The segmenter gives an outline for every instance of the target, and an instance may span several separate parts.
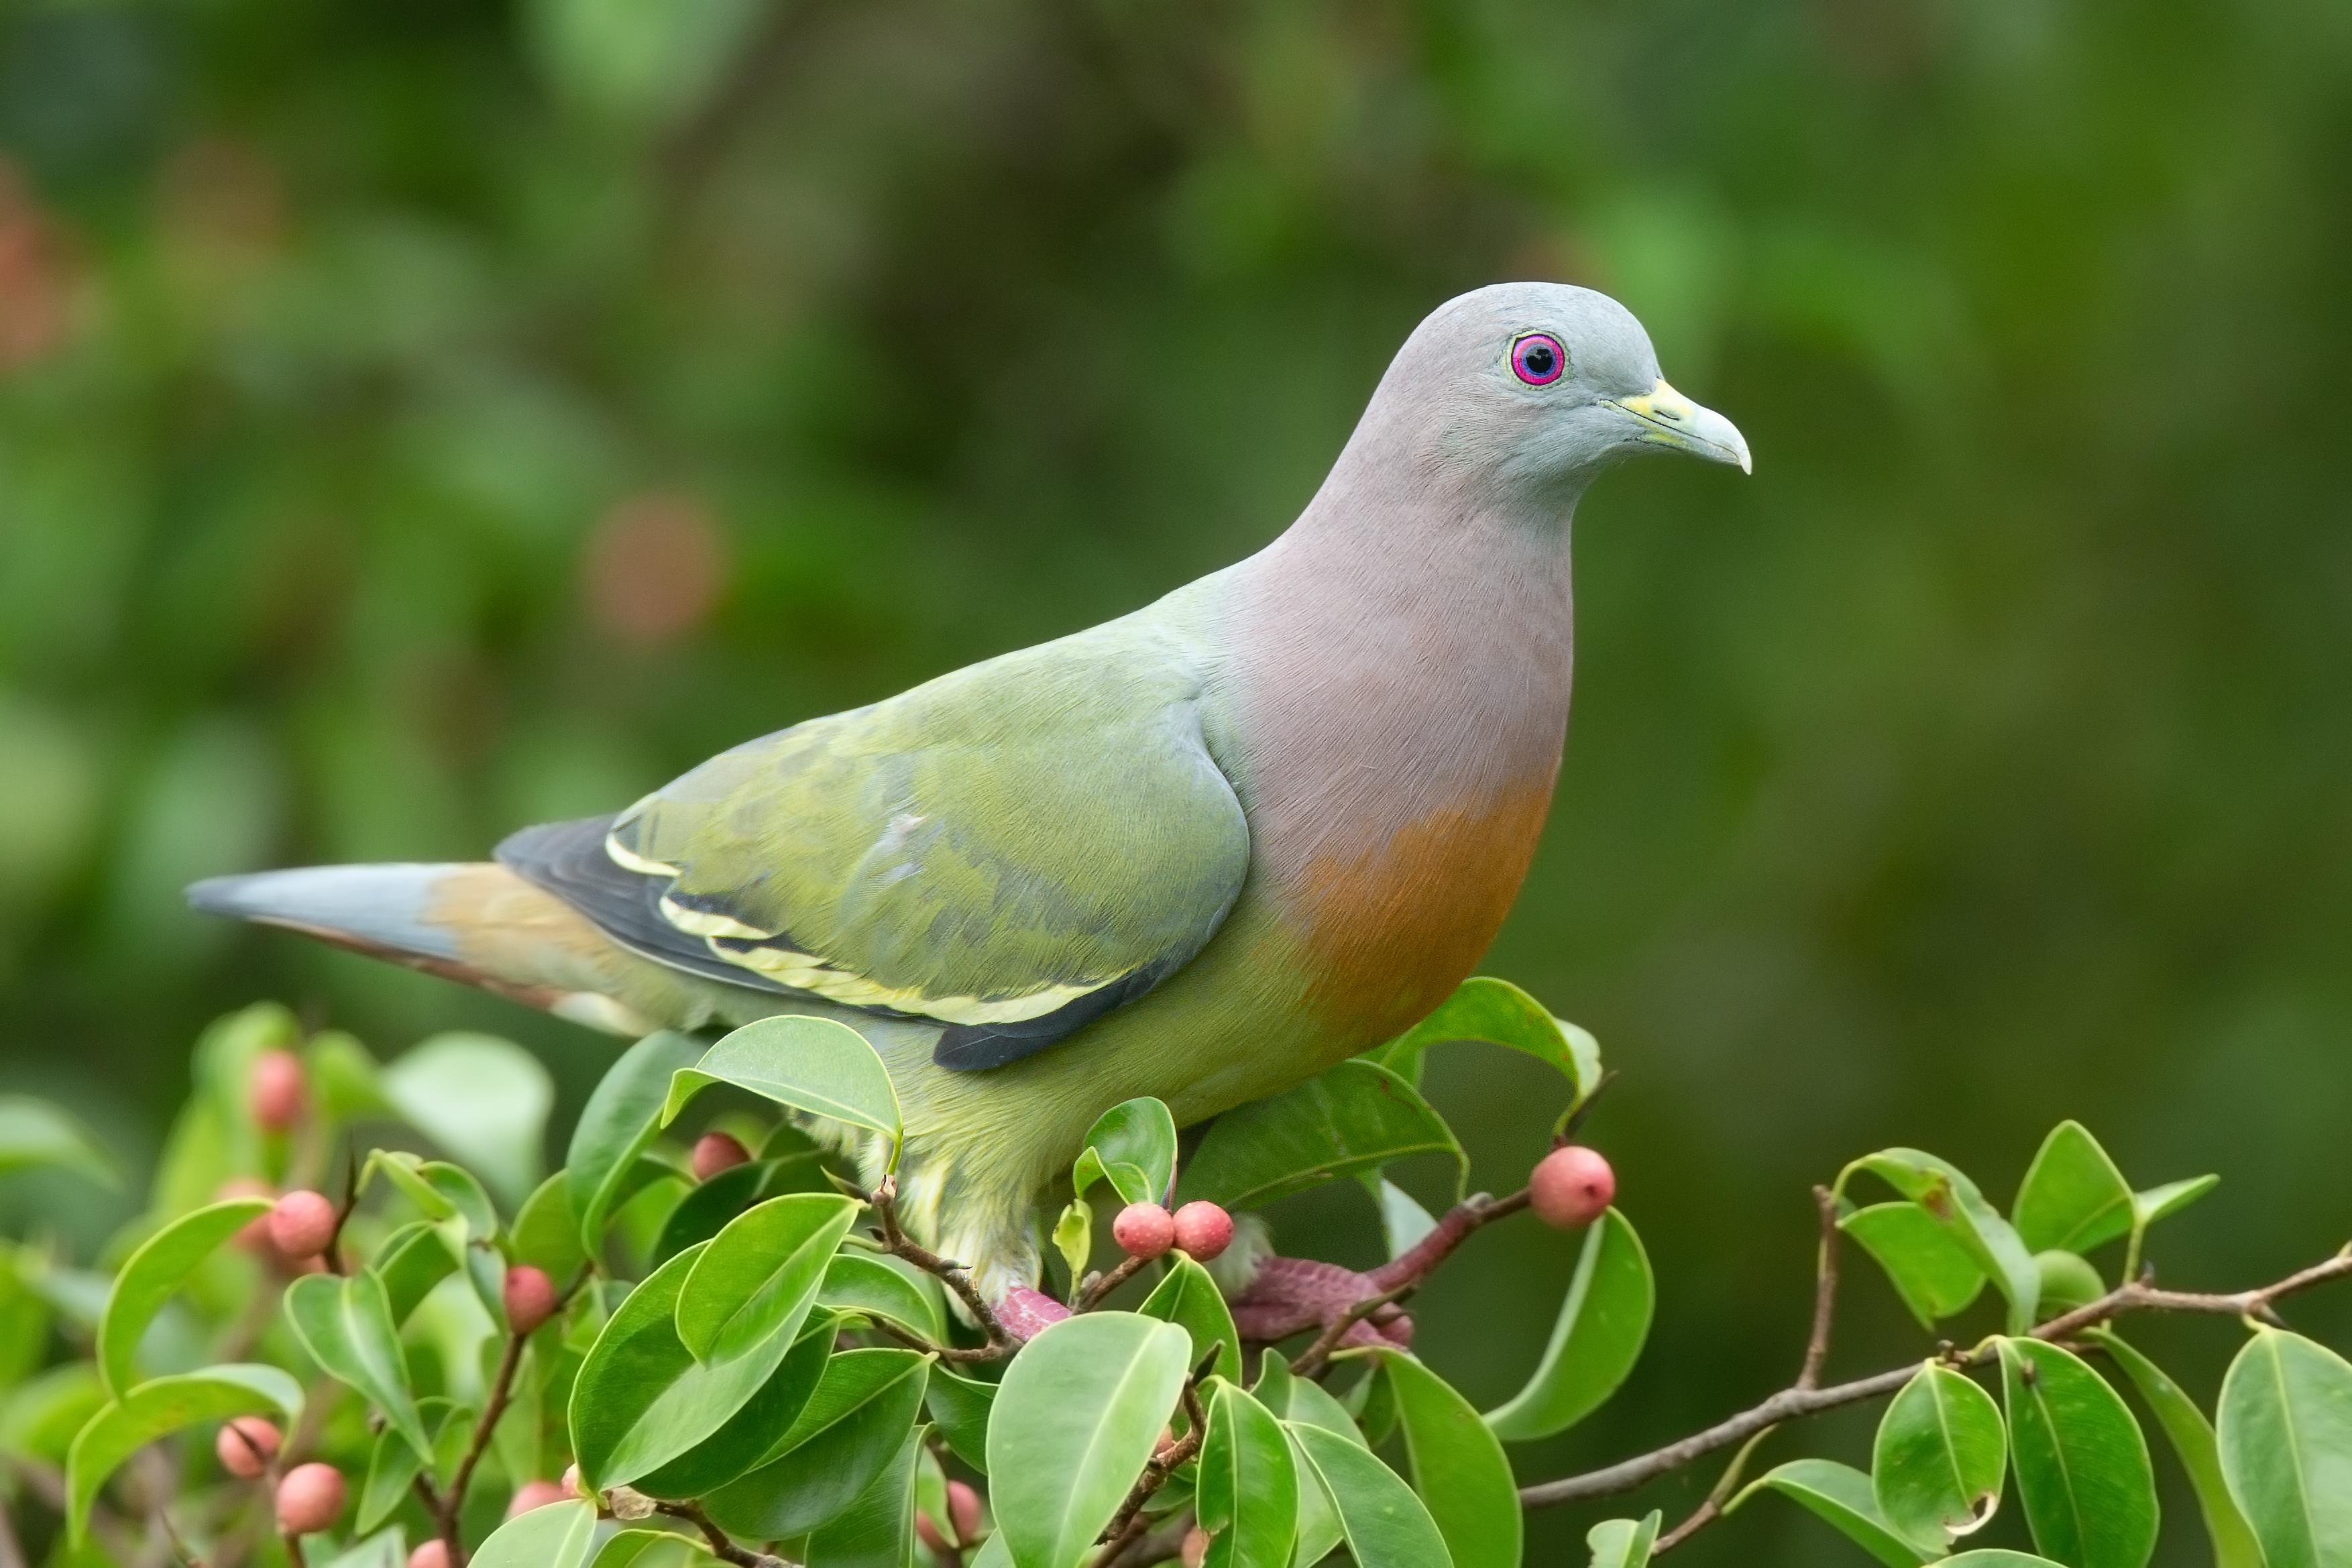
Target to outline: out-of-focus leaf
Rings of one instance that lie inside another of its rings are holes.
[[[430,1291],[459,1266],[459,1258],[443,1226],[428,1221],[418,1221],[401,1227],[386,1238],[372,1268],[383,1284],[390,1318],[396,1328],[404,1323]]]
[[[1916,1568],[1933,1560],[1933,1554],[1912,1545],[1892,1528],[1879,1510],[1869,1475],[1828,1459],[1807,1458],[1784,1463],[1748,1485],[1724,1508],[1727,1514],[1736,1510],[1753,1495],[1769,1489],[1789,1498],[1834,1527],[1888,1568]]]
[[[1371,1169],[1416,1153],[1442,1152],[1456,1161],[1457,1186],[1466,1173],[1466,1159],[1447,1125],[1406,1080],[1383,1066],[1353,1058],[1287,1091],[1228,1111],[1217,1119],[1182,1174],[1178,1195],[1185,1201],[1208,1200],[1233,1208],[1257,1206],[1337,1177]]]
[[[1369,1450],[1317,1426],[1294,1425],[1287,1428],[1339,1516],[1345,1542],[1359,1568],[1446,1568],[1451,1562],[1446,1541],[1424,1504],[1407,1484]]]
[[[1444,1003],[1414,1027],[1366,1057],[1420,1084],[1423,1054],[1433,1045],[1454,1041],[1481,1041],[1519,1051],[1554,1067],[1570,1080],[1572,1106],[1591,1094],[1600,1079],[1601,1058],[1597,1042],[1587,1031],[1557,1018],[1521,988],[1495,977],[1475,976],[1465,981]]]
[[[321,1274],[299,1278],[288,1286],[283,1301],[284,1316],[313,1360],[331,1375],[358,1391],[380,1409],[390,1425],[421,1455],[430,1454],[430,1443],[409,1390],[406,1366],[383,1287],[373,1272],[363,1269],[347,1277]]]
[[[2127,1233],[2133,1222],[2133,1190],[2105,1152],[2081,1124],[2070,1120],[2060,1122],[2045,1139],[2021,1184],[2011,1212],[2016,1232],[2030,1252],[2063,1249],[2082,1254]]]
[[[699,1089],[714,1082],[727,1082],[793,1109],[871,1131],[886,1140],[895,1153],[901,1133],[901,1110],[887,1069],[871,1044],[849,1026],[830,1018],[780,1015],[755,1021],[722,1037],[698,1063],[675,1072],[662,1113],[662,1125],[668,1125]]]
[[[712,1435],[635,1483],[639,1489],[659,1498],[702,1497],[763,1463],[779,1434],[790,1429],[806,1408],[824,1378],[840,1323],[830,1312],[812,1313],[800,1336],[762,1387]]]
[[[2068,1566],[2034,1554],[1997,1548],[1972,1550],[1941,1560],[1941,1568],[2066,1568]]]
[[[1412,1484],[1438,1527],[1455,1568],[1517,1568],[1521,1559],[1522,1516],[1512,1468],[1496,1435],[1458,1392],[1407,1352],[1380,1352],[1403,1430]]]
[[[1106,1179],[1126,1204],[1164,1202],[1174,1185],[1178,1148],[1175,1123],[1164,1102],[1145,1096],[1115,1106],[1094,1123],[1073,1173],[1076,1195],[1083,1199],[1094,1182]]]
[[[581,1227],[571,1206],[568,1171],[555,1173],[541,1183],[520,1208],[509,1235],[515,1261],[539,1268],[559,1284],[570,1279],[587,1260],[582,1247]]]
[[[425,1461],[397,1432],[388,1428],[377,1435],[362,1484],[354,1529],[364,1534],[393,1516],[412,1494],[412,1482],[425,1468]],[[469,1440],[473,1412],[442,1396],[428,1396],[418,1400],[419,1414],[434,1441],[433,1467],[436,1483],[446,1482],[453,1459],[451,1451]]]
[[[1623,1519],[1605,1521],[1591,1528],[1586,1541],[1591,1553],[1591,1568],[1640,1568],[1650,1562],[1663,1516],[1655,1511],[1639,1521]]]
[[[1997,1214],[1967,1174],[1935,1155],[1913,1149],[1894,1148],[1865,1156],[1849,1168],[1868,1170],[1927,1212],[1993,1281],[2008,1301],[2009,1332],[2021,1335],[2032,1326],[2038,1302],[2039,1277],[2030,1252],[2009,1224]]]
[[[43,1362],[47,1347],[52,1310],[38,1291],[30,1286],[20,1268],[27,1262],[37,1270],[43,1260],[0,1240],[0,1394],[16,1387]]]
[[[2144,1568],[2156,1545],[2159,1515],[2153,1472],[2144,1436],[2123,1401],[2096,1372],[2060,1345],[2006,1337],[1999,1342],[2013,1469],[2020,1500],[2038,1549],[2078,1568]]]
[[[232,1199],[192,1212],[163,1226],[132,1253],[118,1272],[98,1330],[96,1357],[105,1384],[113,1396],[120,1399],[136,1381],[134,1364],[140,1341],[171,1296],[210,1255],[248,1224],[271,1211],[268,1199]]]
[[[2264,1568],[2261,1548],[2230,1493],[2221,1468],[2213,1426],[2193,1399],[2152,1361],[2106,1326],[2089,1331],[2089,1336],[2130,1379],[2168,1437],[2197,1497],[2217,1568]]]
[[[1391,1259],[1401,1257],[1435,1229],[1438,1222],[1418,1201],[1379,1173],[1367,1173],[1360,1177],[1379,1206],[1387,1252]]]
[[[476,1550],[470,1560],[470,1568],[586,1568],[595,1550],[596,1510],[585,1500],[551,1504],[530,1510],[506,1521]]]
[[[547,1119],[553,1101],[553,1086],[545,1068],[532,1054],[502,1037],[454,1031],[432,1037],[401,1056],[381,1073],[380,1084],[404,1117],[460,1163],[474,1171],[510,1206],[521,1204],[539,1182]]]
[[[2220,1394],[2217,1426],[2220,1461],[2231,1495],[2259,1542],[2268,1568],[2339,1568],[2352,1561],[2352,1365],[2326,1347],[2298,1334],[2261,1326],[2231,1363]]]
[[[1952,1542],[1979,1527],[1998,1504],[2008,1448],[2001,1416],[1991,1397],[1966,1376],[1931,1361],[1896,1393],[1881,1419],[1874,1448],[1872,1483],[1879,1512],[1897,1533],[1931,1554],[1948,1550]]]
[[[1654,1279],[1638,1236],[1622,1214],[1613,1208],[1586,1231],[1578,1260],[1550,1338],[1533,1374],[1518,1394],[1484,1417],[1489,1427],[1504,1441],[1530,1441],[1567,1429],[1605,1402],[1631,1371],[1646,1339],[1654,1306]]]
[[[598,1084],[583,1110],[569,1145],[564,1173],[570,1208],[579,1223],[583,1250],[592,1257],[600,1251],[605,1220],[623,1201],[638,1158],[657,1134],[673,1074],[689,1067],[704,1054],[701,1044],[689,1036],[666,1030],[642,1038],[621,1056]]]
[[[858,1212],[856,1201],[841,1195],[792,1194],[758,1205],[729,1224],[705,1248],[685,1281],[675,1312],[678,1337],[698,1362],[719,1362],[741,1357],[772,1337],[796,1338],[834,1254]]]
[[[918,1425],[906,1433],[898,1449],[853,1501],[811,1532],[800,1555],[805,1568],[911,1568],[914,1561],[916,1489],[925,1429]]]
[[[926,1407],[938,1431],[959,1458],[984,1475],[986,1471],[986,1435],[997,1385],[962,1376],[945,1364],[933,1366],[927,1387]]]
[[[1212,1533],[1205,1568],[1288,1568],[1296,1541],[1298,1508],[1298,1483],[1290,1444],[1279,1421],[1252,1395],[1234,1383],[1217,1377],[1209,1384],[1208,1422],[1199,1462],[1195,1508],[1201,1527]]]
[[[78,1545],[86,1536],[89,1509],[107,1479],[140,1447],[187,1426],[255,1414],[273,1414],[289,1426],[299,1416],[302,1402],[300,1386],[291,1375],[275,1367],[255,1364],[223,1364],[198,1373],[152,1379],[93,1415],[73,1440],[67,1464],[67,1517],[70,1538]]]
[[[988,1468],[998,1524],[1018,1568],[1073,1568],[1087,1556],[1150,1456],[1163,1425],[1169,1421],[1189,1369],[1191,1338],[1182,1329],[1128,1312],[1099,1311],[1056,1321],[1030,1341],[1004,1373],[988,1435]]]
[[[120,1173],[110,1157],[74,1119],[47,1101],[21,1095],[0,1095],[0,1175],[21,1170],[48,1167],[74,1170],[110,1187],[120,1185]]]
[[[1906,1306],[1923,1328],[1932,1330],[1937,1321],[1956,1314],[1972,1303],[1986,1284],[1987,1275],[1964,1248],[1921,1205],[1903,1199],[1861,1208],[1839,1219],[1840,1230],[1860,1243],[1883,1269]]]
[[[1189,1257],[1173,1251],[1168,1254],[1169,1270],[1139,1308],[1139,1314],[1184,1327],[1192,1340],[1192,1367],[1199,1369],[1213,1348],[1220,1353],[1213,1370],[1226,1375],[1237,1375],[1242,1365],[1241,1342],[1228,1305],[1206,1269]]]
[[[619,0],[536,0],[526,9],[540,60],[567,98],[603,116],[641,130],[654,130],[686,115],[712,90],[731,60],[746,45],[773,0],[672,0],[649,7]]]
[[[929,1358],[908,1350],[884,1348],[842,1352],[827,1363],[820,1384],[786,1432],[772,1443],[761,1465],[703,1500],[711,1517],[732,1534],[761,1539],[793,1538],[814,1530],[850,1507],[898,1452],[921,1411]]]
[[[62,1467],[74,1437],[110,1400],[93,1363],[82,1362],[56,1366],[26,1381],[0,1402],[0,1454]]]
[[[324,1030],[311,1037],[302,1047],[301,1055],[311,1101],[320,1113],[338,1121],[398,1114],[398,1109],[383,1089],[380,1066],[361,1042],[342,1030]]]

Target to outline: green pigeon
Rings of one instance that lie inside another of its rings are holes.
[[[1750,468],[1739,431],[1666,384],[1639,321],[1614,300],[1579,287],[1518,282],[1484,288],[1441,305],[1404,342],[1321,488],[1292,525],[1260,552],[1106,625],[958,670],[864,709],[808,720],[720,754],[615,815],[523,829],[481,863],[332,866],[216,879],[189,889],[196,908],[293,929],[625,1035],[734,1026],[777,1013],[835,1016],[868,1038],[889,1068],[905,1112],[899,1203],[910,1231],[972,1268],[991,1300],[1039,1277],[1038,1201],[1108,1107],[1155,1095],[1186,1125],[1289,1087],[1411,1026],[1467,976],[1512,906],[1544,824],[1562,752],[1571,682],[1570,518],[1586,486],[1619,457],[1656,448]]]

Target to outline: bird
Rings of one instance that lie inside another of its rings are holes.
[[[625,1036],[732,1026],[783,1013],[835,1017],[865,1036],[888,1068],[904,1114],[897,1201],[908,1231],[970,1267],[984,1299],[999,1302],[1041,1278],[1040,1202],[1106,1109],[1141,1095],[1164,1100],[1181,1127],[1289,1088],[1410,1027],[1467,977],[1514,904],[1550,806],[1566,737],[1572,677],[1571,517],[1591,481],[1627,455],[1669,451],[1753,471],[1737,426],[1668,385],[1641,322],[1607,295],[1563,283],[1515,281],[1479,288],[1441,303],[1404,340],[1322,483],[1295,521],[1258,552],[1106,624],[952,671],[872,705],[808,720],[726,751],[615,814],[521,829],[481,862],[322,866],[216,878],[187,890],[196,909],[303,932]]]

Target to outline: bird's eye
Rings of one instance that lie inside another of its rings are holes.
[[[1514,373],[1523,383],[1537,386],[1548,385],[1560,378],[1567,365],[1567,353],[1556,338],[1547,333],[1530,332],[1518,337],[1511,346],[1510,360]]]

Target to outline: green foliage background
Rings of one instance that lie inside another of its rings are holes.
[[[0,1084],[67,1100],[126,1151],[152,1149],[204,1019],[257,995],[298,998],[387,1051],[456,1023],[508,1031],[545,1053],[576,1102],[614,1045],[437,983],[185,913],[178,886],[206,873],[318,859],[472,858],[520,823],[615,806],[725,744],[1123,611],[1270,538],[1309,494],[1396,342],[1440,298],[1506,276],[1588,281],[1641,312],[1676,384],[1738,420],[1759,455],[1753,480],[1661,462],[1606,480],[1580,515],[1580,689],[1555,825],[1490,964],[1599,1034],[1625,1075],[1595,1128],[1659,1261],[1660,1329],[1627,1396],[1543,1456],[1548,1474],[1690,1429],[1786,1378],[1802,1337],[1812,1217],[1805,1189],[1861,1147],[1925,1145],[2004,1189],[2053,1118],[2083,1116],[2135,1173],[2228,1175],[2158,1258],[2171,1281],[2243,1285],[2311,1259],[2352,1229],[2342,1119],[2352,1096],[2352,543],[2345,463],[2352,319],[2352,13],[2331,2],[1961,5],[1946,1],[1182,5],[1159,0],[540,0],[502,8],[453,0],[7,1],[0,16]],[[1477,1244],[1421,1300],[1424,1352],[1484,1402],[1507,1393],[1539,1345],[1570,1250],[1529,1231]],[[1454,1058],[1432,1080],[1497,1190],[1516,1184],[1552,1111],[1533,1063]],[[1814,1561],[1812,1524],[1760,1510],[1686,1550],[1693,1563]],[[1372,1256],[1370,1214],[1337,1191],[1300,1203],[1293,1242]],[[1867,1281],[1844,1356],[1904,1343],[1894,1302]],[[712,579],[646,571],[631,544],[715,548]],[[2314,1302],[2299,1319],[2341,1342],[2345,1311]],[[1564,1513],[1529,1537],[1546,1553],[1586,1522]]]

